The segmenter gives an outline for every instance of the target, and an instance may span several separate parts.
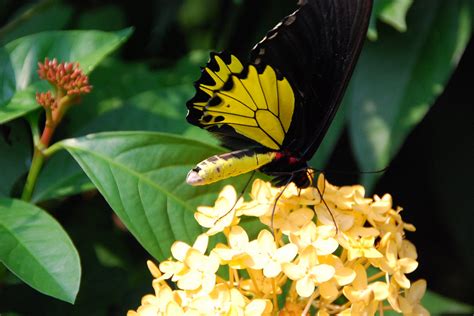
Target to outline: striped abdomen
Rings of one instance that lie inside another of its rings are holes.
[[[271,162],[276,156],[277,152],[257,152],[252,149],[244,149],[242,150],[234,151],[232,152],[213,156],[201,162],[188,173],[186,180],[188,184],[195,185],[203,185],[212,183],[224,179],[235,176],[255,170]]]

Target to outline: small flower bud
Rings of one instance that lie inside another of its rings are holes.
[[[57,106],[55,98],[52,95],[50,91],[46,91],[48,92],[38,93],[36,93],[36,102],[45,108],[53,109]]]

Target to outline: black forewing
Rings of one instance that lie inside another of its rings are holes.
[[[297,97],[297,103],[294,116],[283,146],[284,148],[309,160],[319,146],[337,110],[357,60],[366,34],[373,0],[300,0],[298,10],[283,19],[275,28],[268,32],[265,38],[254,47],[251,54],[251,63],[258,65],[270,65],[280,71],[290,82]]]

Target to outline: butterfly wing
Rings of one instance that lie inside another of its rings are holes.
[[[300,0],[298,9],[292,14],[286,17],[255,46],[251,54],[251,63],[258,65],[270,65],[282,73],[289,81],[293,88],[297,100],[293,121],[284,143],[283,147],[291,152],[301,155],[304,159],[309,160],[319,146],[337,110],[359,55],[366,34],[373,0]]]
[[[211,60],[202,71],[201,77],[196,83],[196,95],[187,104],[189,111],[187,117],[188,122],[208,130],[222,138],[224,146],[232,149],[260,147],[275,151],[281,149],[292,120],[295,104],[295,99],[293,90],[287,79],[278,74],[271,66],[257,67],[250,65],[243,67],[236,57],[222,54],[211,54]]]

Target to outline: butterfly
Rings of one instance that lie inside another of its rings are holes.
[[[192,185],[203,185],[255,170],[259,170],[273,177],[273,185],[284,186],[293,181],[298,188],[309,187],[313,182],[313,173],[307,163],[312,157],[321,143],[338,108],[361,50],[366,35],[372,7],[372,0],[300,0],[296,11],[284,18],[251,50],[249,62],[244,64],[235,56],[226,52],[211,53],[209,63],[202,69],[201,76],[195,83],[196,94],[187,103],[188,113],[186,118],[189,123],[205,129],[218,137],[223,146],[233,151],[211,157],[199,163],[188,173],[186,181]]]

